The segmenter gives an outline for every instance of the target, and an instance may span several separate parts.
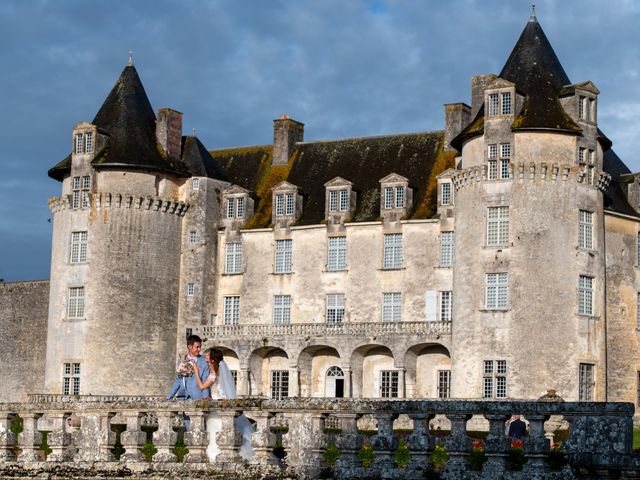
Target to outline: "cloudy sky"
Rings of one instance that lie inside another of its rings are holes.
[[[91,121],[126,63],[130,49],[153,108],[171,107],[184,113],[184,132],[194,129],[208,148],[272,143],[272,120],[284,112],[306,124],[305,139],[310,140],[442,129],[443,103],[470,102],[470,78],[477,73],[499,73],[530,15],[531,3],[523,0],[281,0],[118,0],[1,0],[0,5],[0,113],[0,277],[8,281],[49,278],[50,228],[47,199],[59,193],[59,183],[47,177],[46,171],[70,152],[72,125],[84,120]],[[640,171],[640,157],[633,149],[640,111],[640,2],[633,0],[547,0],[536,3],[537,16],[572,82],[590,79],[600,88],[599,125],[614,142],[614,149],[633,171]]]

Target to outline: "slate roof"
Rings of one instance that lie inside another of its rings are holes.
[[[156,118],[134,65],[127,65],[123,71],[92,122],[100,130],[108,135],[107,145],[97,153],[91,163],[96,168],[107,168],[111,167],[139,169],[183,175],[189,175],[189,171],[182,162],[165,155],[158,146],[155,133]],[[71,169],[71,155],[49,170],[49,176],[59,180]]]
[[[219,179],[220,180],[226,180],[226,176],[224,172],[213,159],[205,147],[196,136],[182,136],[182,160],[184,164],[194,176],[201,176]]]
[[[271,223],[271,189],[283,179],[298,187],[303,197],[302,215],[296,224],[301,225],[319,224],[325,220],[325,183],[339,176],[353,183],[352,189],[357,193],[357,207],[350,221],[379,221],[380,189],[380,180],[392,172],[407,177],[413,192],[413,206],[407,218],[429,218],[435,215],[437,186],[436,175],[453,166],[454,154],[442,152],[443,131],[417,133],[314,142],[302,142],[297,145],[287,166],[271,166],[272,146],[263,146],[211,151],[211,155],[224,171],[229,181],[255,193],[257,199],[254,217],[248,221],[248,228],[268,227]]]
[[[536,17],[532,14],[498,77],[516,83],[516,90],[525,96],[523,108],[516,117],[512,126],[512,130],[554,130],[578,135],[582,130],[562,108],[559,99],[563,87],[571,83]],[[455,149],[461,150],[462,144],[467,140],[484,132],[484,105],[469,125],[451,142]]]

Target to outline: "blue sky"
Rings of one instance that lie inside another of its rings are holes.
[[[107,2],[95,0],[1,0],[0,5],[0,104],[2,111],[0,146],[0,277],[8,281],[49,278],[50,228],[47,200],[59,193],[59,183],[47,177],[46,171],[70,152],[71,127],[82,120],[91,121],[126,63],[130,49],[153,108],[171,107],[184,113],[184,132],[194,129],[208,148],[272,143],[272,120],[285,113],[305,123],[305,139],[309,140],[442,129],[444,103],[470,102],[470,81],[472,74],[499,73],[530,15],[531,3],[522,0],[376,1],[340,0],[219,0],[123,0]],[[635,0],[547,1],[536,2],[537,16],[572,82],[591,80],[600,88],[599,126],[614,141],[614,149],[633,171],[640,171],[640,158],[633,149],[640,107],[640,3]]]

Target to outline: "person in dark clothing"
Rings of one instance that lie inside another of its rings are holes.
[[[508,436],[512,439],[522,440],[527,434],[527,427],[525,422],[521,420],[519,416],[515,415],[511,419],[509,426],[508,432]]]

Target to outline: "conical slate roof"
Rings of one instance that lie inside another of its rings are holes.
[[[226,175],[213,158],[206,148],[194,134],[193,136],[182,136],[182,160],[191,173],[195,176],[204,176],[221,180],[226,180]]]
[[[188,169],[179,160],[170,158],[162,153],[157,143],[155,132],[156,118],[141,81],[132,63],[126,66],[92,122],[100,131],[109,137],[105,147],[97,152],[91,163],[95,168],[124,168],[141,169],[183,175],[188,175]],[[71,155],[49,170],[49,176],[61,180],[71,167]]]

